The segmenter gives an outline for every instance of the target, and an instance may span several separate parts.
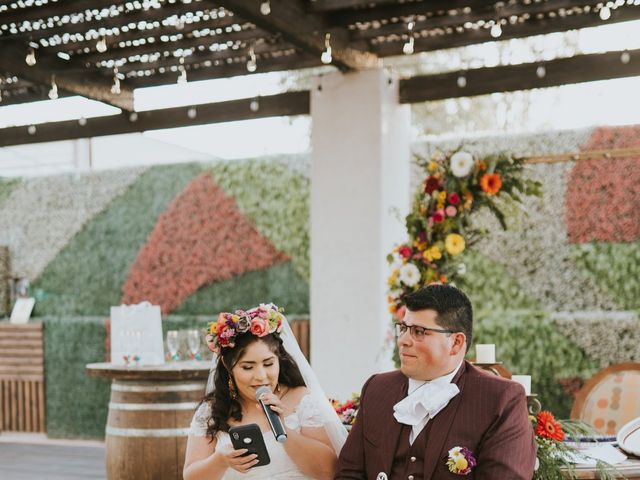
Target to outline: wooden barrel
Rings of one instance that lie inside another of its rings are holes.
[[[204,393],[205,381],[127,381],[113,380],[112,383],[106,430],[106,454],[107,474],[108,480],[181,480],[187,439],[193,413]]]

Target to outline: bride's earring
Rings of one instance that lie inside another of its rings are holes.
[[[237,398],[237,394],[236,391],[235,386],[231,377],[229,377],[228,381],[228,385],[231,399],[234,400],[238,399]]]

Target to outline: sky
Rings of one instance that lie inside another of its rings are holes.
[[[263,119],[144,132],[145,137],[219,158],[242,158],[283,153],[296,153],[309,151],[311,120],[308,116]],[[531,111],[532,119],[529,128],[552,129],[567,129],[598,125],[640,124],[640,77],[628,78],[558,87],[559,95],[541,92]],[[287,89],[281,73],[250,75],[228,79],[205,81],[135,90],[134,105],[137,111],[227,100],[279,93]],[[51,121],[87,118],[118,113],[117,108],[79,97],[0,107],[0,127],[27,125]],[[640,20],[581,30],[577,35],[580,53],[589,53],[640,48]],[[530,49],[522,48],[516,39],[511,44],[515,53],[511,58],[511,63],[531,62]],[[472,47],[478,49],[486,67],[497,63],[492,44]],[[555,55],[554,36],[550,34],[543,39],[540,47],[543,58],[551,58]],[[2,172],[2,156],[12,155],[23,147],[8,147],[12,150],[0,149],[0,176]]]

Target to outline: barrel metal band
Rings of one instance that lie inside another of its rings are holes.
[[[164,403],[131,403],[109,402],[109,410],[126,410],[131,411],[154,410],[165,410],[169,411],[176,410],[194,410],[198,406],[199,402]]]
[[[129,437],[165,437],[188,436],[190,433],[190,428],[179,428],[157,429],[148,429],[122,428],[112,427],[108,425],[106,427],[106,434],[110,436]]]
[[[198,391],[204,391],[205,383],[191,383],[181,384],[159,385],[147,385],[120,383],[114,381],[111,386],[111,391],[126,392],[175,392]]]

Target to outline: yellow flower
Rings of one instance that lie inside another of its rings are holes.
[[[438,168],[438,163],[434,161],[429,161],[427,168],[429,172],[433,172],[437,170]]]
[[[440,202],[444,202],[445,201],[447,197],[447,193],[443,191],[439,193],[439,200]]]
[[[448,253],[453,256],[457,255],[463,252],[465,248],[465,242],[464,237],[458,234],[449,234],[445,239],[445,248]]]
[[[209,325],[209,333],[212,335],[216,335],[217,333],[217,323],[215,322],[211,322]]]
[[[438,260],[442,258],[442,253],[440,249],[436,244],[429,249],[431,253],[431,258],[432,256],[433,260]]]
[[[468,466],[468,461],[463,457],[465,456],[458,456],[455,460],[455,467],[460,471],[461,471],[465,470]]]
[[[396,282],[397,278],[399,274],[399,270],[398,269],[394,269],[389,276],[387,281],[389,285],[394,285]]]

